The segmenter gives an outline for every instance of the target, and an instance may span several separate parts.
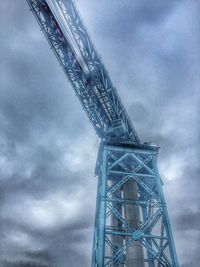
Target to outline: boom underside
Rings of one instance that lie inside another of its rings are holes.
[[[27,0],[47,39],[59,62],[72,85],[82,105],[88,116],[91,123],[94,127],[98,136],[102,139],[107,140],[112,140],[116,142],[123,142],[135,144],[141,144],[140,140],[116,91],[112,84],[109,76],[89,37],[86,29],[78,13],[73,1],[49,0]],[[64,24],[66,24],[77,45],[81,55],[81,59],[77,54],[70,40],[70,39],[62,29]],[[59,21],[58,19],[58,10],[62,15]],[[56,3],[57,10],[54,9]]]

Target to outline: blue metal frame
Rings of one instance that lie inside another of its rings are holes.
[[[105,145],[99,156],[99,166],[97,171],[99,182],[97,197],[97,206],[95,232],[92,267],[100,267],[123,266],[127,266],[126,255],[127,251],[135,242],[139,242],[144,249],[144,266],[153,267],[159,267],[163,266],[170,267],[177,267],[179,266],[176,254],[172,233],[165,201],[162,189],[162,184],[157,167],[157,161],[158,147],[123,147],[119,146]],[[138,229],[134,229],[130,224],[124,215],[123,209],[127,206],[137,206],[140,211],[140,218],[141,222]],[[115,194],[118,190],[123,192],[127,182],[136,182],[137,186],[138,200],[136,201],[124,198],[122,193],[117,198]],[[113,241],[115,235],[121,236],[123,245],[114,252],[115,244]],[[117,228],[112,223],[111,216],[115,216],[120,223],[121,227]],[[121,206],[122,212],[118,212],[117,206]],[[99,261],[103,256],[105,261]],[[102,235],[103,233],[104,242],[102,242]]]
[[[88,68],[89,72],[85,72],[69,40],[61,28],[61,24],[55,17],[53,12],[48,4],[49,0],[27,0],[29,5],[39,24],[58,60],[74,89],[76,94],[88,116],[90,121],[99,137],[108,140],[114,140],[122,142],[140,144],[141,142],[136,132],[116,90],[112,84],[109,75],[105,68],[92,43],[85,27],[72,0],[63,1],[63,0],[50,0],[52,1],[56,2],[66,20],[77,45]]]
[[[92,267],[116,267],[138,267],[137,263],[129,264],[131,252],[136,244],[140,255],[141,266],[156,267],[179,267],[170,224],[162,188],[162,184],[157,167],[157,160],[158,148],[146,144],[142,144],[133,126],[116,90],[113,85],[101,59],[96,51],[85,26],[78,12],[73,0],[26,0],[30,7],[59,62],[70,82],[82,106],[101,141],[96,167],[96,173],[98,177],[98,182],[94,237],[92,263]],[[134,189],[130,193],[135,197],[127,197],[130,192],[130,187]],[[131,223],[130,216],[136,223]]]

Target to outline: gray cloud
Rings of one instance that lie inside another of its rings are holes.
[[[20,266],[43,267],[90,266],[96,190],[96,180],[93,176],[98,145],[98,141],[90,124],[48,45],[25,1],[18,3],[10,0],[0,2],[2,13],[0,20],[1,55],[0,77],[1,81],[0,94],[0,256],[0,267],[15,267]],[[199,262],[200,236],[199,191],[199,105],[200,63],[199,5],[196,0],[173,1],[147,0],[133,1],[129,0],[117,1],[88,1],[78,0],[77,4],[95,43],[127,109],[142,140],[155,142],[161,145],[159,161],[159,169],[165,185],[164,189],[171,219],[180,263],[181,267],[197,266]]]
[[[45,265],[35,262],[19,261],[21,262],[13,263],[5,262],[3,263],[5,267],[48,267],[51,265]]]

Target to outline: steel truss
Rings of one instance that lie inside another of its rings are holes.
[[[141,143],[139,138],[115,88],[112,83],[108,73],[106,70],[100,57],[97,53],[81,18],[73,1],[69,0],[26,0],[28,3],[41,28],[58,60],[74,89],[76,94],[80,101],[83,108],[86,112],[98,136],[105,139],[130,142],[136,144]],[[82,56],[82,59],[88,71],[86,71],[78,58],[72,43],[66,34],[63,30],[63,21],[65,22]],[[62,22],[57,17],[52,7],[57,6],[59,11],[62,16]]]
[[[157,158],[158,148],[141,143],[137,134],[105,67],[93,44],[85,26],[78,12],[73,0],[26,0],[31,9],[59,62],[70,82],[82,106],[102,143],[100,147],[96,168],[96,172],[98,176],[98,188],[93,250],[92,267],[117,267],[179,267],[168,215],[162,190],[162,185],[157,168]]]
[[[157,160],[158,148],[152,147],[144,148],[131,148],[105,145],[99,155],[98,164],[98,188],[95,227],[92,267],[100,267],[129,266],[133,267],[140,266],[139,264],[131,265],[127,261],[126,255],[133,253],[136,245],[143,247],[143,266],[154,267],[179,267],[178,263],[170,224],[162,188],[162,184],[157,167]],[[134,228],[130,216],[126,216],[126,210],[134,216],[139,217],[139,223]],[[127,184],[129,188],[135,188],[136,194],[132,191],[132,195],[138,196],[126,198],[124,190],[127,190]],[[116,236],[121,239],[121,246],[116,246]],[[113,225],[117,221],[118,223]]]

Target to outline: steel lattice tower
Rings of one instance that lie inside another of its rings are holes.
[[[95,49],[90,37],[73,1],[74,0],[27,0],[30,7],[57,58],[90,120],[101,142],[96,167],[96,173],[98,181],[92,262],[92,267],[163,267],[179,267],[166,205],[162,189],[162,182],[157,167],[158,147],[148,143],[141,143],[124,107],[98,54]]]

